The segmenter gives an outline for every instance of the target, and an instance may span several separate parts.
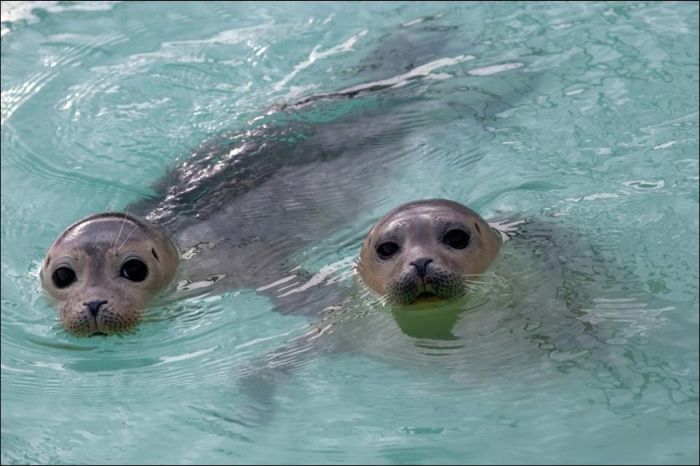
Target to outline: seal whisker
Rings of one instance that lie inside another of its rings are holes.
[[[477,280],[466,278],[463,280],[465,284],[472,285],[488,285],[489,282],[484,281],[480,280]]]
[[[484,273],[480,274],[462,274],[463,279],[470,283],[493,284],[495,281],[501,284],[505,281],[503,278],[494,273]]]
[[[475,285],[487,285],[490,283],[489,281],[476,279],[469,276],[462,276],[462,279],[465,284],[470,286]]]
[[[127,218],[127,214],[125,211],[124,216],[120,228],[114,240],[110,246],[108,252],[113,252],[111,251],[116,250],[116,245],[123,230],[124,225],[126,222]]]
[[[479,290],[480,291],[487,290],[491,288],[488,284],[481,282],[466,282],[465,284],[467,289],[473,291]]]
[[[129,239],[133,233],[133,232],[139,228],[138,225],[134,225],[134,226],[122,243],[121,243],[117,249],[119,249],[123,247]]]

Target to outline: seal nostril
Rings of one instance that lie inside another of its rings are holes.
[[[409,263],[412,265],[416,268],[419,276],[421,277],[425,277],[427,269],[427,265],[432,262],[433,262],[433,259],[429,258],[421,258]]]
[[[90,313],[93,317],[97,317],[100,307],[108,302],[107,300],[94,300],[96,301],[92,301],[84,303],[83,304],[89,309]]]

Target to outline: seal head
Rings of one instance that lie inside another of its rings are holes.
[[[445,300],[463,296],[469,288],[469,282],[485,271],[496,257],[501,245],[501,237],[474,211],[454,201],[438,199],[431,199],[408,203],[391,210],[374,225],[365,239],[358,264],[359,275],[367,286],[394,304],[407,305],[418,301]]]
[[[49,249],[41,270],[41,284],[46,293],[57,302],[61,320],[66,330],[78,336],[120,333],[131,329],[136,325],[144,309],[155,295],[168,287],[175,275],[179,262],[178,250],[164,231],[158,227],[135,215],[123,213],[102,213],[89,216],[69,226],[54,242]]]

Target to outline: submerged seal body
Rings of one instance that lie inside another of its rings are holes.
[[[431,199],[408,203],[393,209],[378,221],[369,232],[363,244],[357,268],[362,281],[370,288],[393,304],[405,305],[426,299],[450,299],[464,295],[469,286],[469,282],[485,271],[497,255],[501,245],[501,237],[489,224],[474,211],[454,201],[438,199]]]
[[[496,259],[504,237],[476,212],[457,202],[443,199],[426,199],[403,204],[389,211],[372,226],[363,241],[356,264],[357,278],[352,289],[345,288],[346,293],[318,319],[311,324],[311,329],[285,346],[265,354],[263,360],[257,362],[240,378],[239,385],[255,404],[254,415],[264,423],[274,410],[273,390],[281,377],[292,375],[305,359],[320,353],[330,354],[351,351],[376,352],[369,336],[377,329],[380,341],[388,335],[379,324],[384,320],[394,321],[404,336],[418,339],[455,340],[452,329],[464,306],[458,298],[466,295],[471,287]],[[380,298],[363,299],[367,288]],[[392,338],[388,345],[394,347],[399,342]],[[360,332],[364,338],[356,339]]]

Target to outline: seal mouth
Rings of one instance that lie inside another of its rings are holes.
[[[89,336],[108,336],[108,334],[100,331],[96,331],[90,334],[92,335]]]
[[[414,302],[428,302],[439,301],[443,299],[441,298],[434,293],[429,291],[425,291],[421,293],[416,297]]]

